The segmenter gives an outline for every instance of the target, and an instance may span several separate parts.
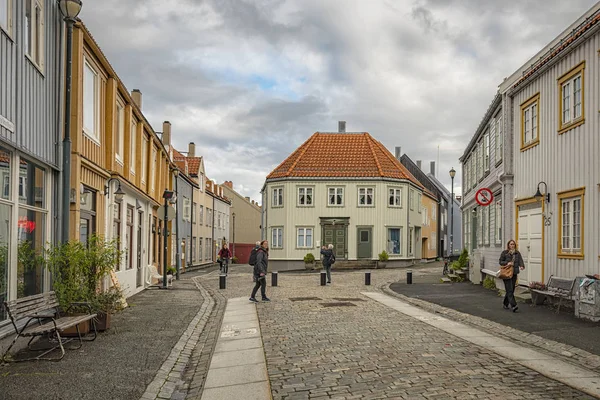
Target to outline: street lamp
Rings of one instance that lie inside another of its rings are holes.
[[[66,87],[65,112],[63,150],[63,207],[62,242],[65,243],[69,240],[70,196],[71,162],[70,116],[71,112],[72,51],[72,40],[73,26],[82,8],[82,0],[60,0],[59,7],[67,27],[66,50]]]
[[[164,206],[164,220],[163,224],[164,228],[163,243],[164,248],[163,249],[163,282],[162,289],[167,289],[167,254],[168,244],[167,240],[168,226],[168,212],[167,212],[169,200],[173,199],[174,192],[167,189],[163,192]]]
[[[449,172],[451,179],[451,219],[450,224],[451,222],[450,237],[450,257],[454,256],[453,255],[453,216],[454,194],[453,188],[454,184],[454,179],[456,172],[453,167]]]
[[[110,192],[110,183],[114,180],[118,181],[118,186],[116,191],[114,193],[115,197],[115,201],[119,202],[120,201],[121,201],[123,197],[126,193],[122,190],[121,186],[121,182],[116,178],[110,178],[107,183],[107,184],[104,188],[104,194],[105,196],[109,194]]]

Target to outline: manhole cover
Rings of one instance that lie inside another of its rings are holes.
[[[320,303],[321,306],[326,307],[339,307],[356,306],[355,304],[348,302],[335,302],[331,303]]]
[[[289,298],[290,300],[295,302],[296,301],[303,301],[318,300],[322,300],[321,298],[315,297],[296,297],[292,298]]]
[[[341,301],[365,301],[364,299],[360,298],[333,298],[334,300]]]

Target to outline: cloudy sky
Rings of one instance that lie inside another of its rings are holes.
[[[143,92],[143,111],[156,131],[162,131],[162,121],[169,120],[173,126],[173,142],[178,150],[187,150],[189,141],[195,141],[197,154],[204,156],[207,175],[219,183],[232,179],[235,190],[258,201],[265,176],[315,131],[337,131],[337,120],[346,120],[348,132],[367,131],[393,152],[395,146],[401,146],[403,152],[427,165],[439,156],[439,173],[449,186],[448,169],[460,167],[458,160],[502,81],[597,2],[593,0],[149,0],[85,0],[81,16],[129,90],[137,88]],[[454,188],[460,194],[460,174]]]

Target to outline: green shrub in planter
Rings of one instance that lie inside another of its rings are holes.
[[[379,257],[379,261],[383,262],[388,261],[389,257],[388,253],[384,250],[377,256]]]
[[[308,264],[313,263],[315,262],[315,258],[313,254],[311,253],[307,253],[304,257],[304,262]]]
[[[487,276],[484,281],[483,284],[483,286],[484,288],[493,290],[497,289],[496,287],[495,280],[493,277]]]

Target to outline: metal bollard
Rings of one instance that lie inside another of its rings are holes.
[[[406,279],[407,281],[406,283],[408,284],[412,284],[412,270],[407,270],[407,275]]]
[[[369,271],[365,272],[365,285],[371,285],[371,273],[372,272]]]
[[[220,274],[219,279],[219,288],[222,289],[226,289],[226,275],[224,274]]]
[[[271,275],[271,285],[274,287],[276,287],[278,283],[278,273],[277,271],[273,271]]]
[[[325,271],[321,271],[320,276],[320,282],[321,286],[326,286],[326,273]]]

